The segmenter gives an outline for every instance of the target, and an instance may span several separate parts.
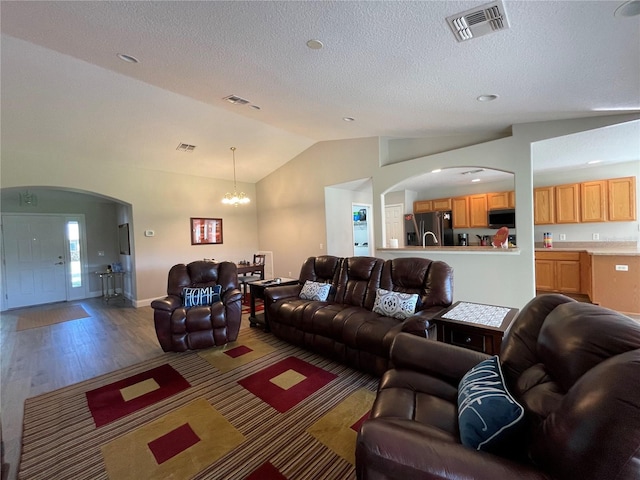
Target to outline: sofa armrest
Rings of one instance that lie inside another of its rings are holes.
[[[161,310],[170,312],[174,310],[182,305],[182,299],[179,297],[174,295],[170,295],[161,299],[152,300],[151,307],[156,310]]]
[[[222,293],[221,299],[222,303],[226,305],[232,303],[236,301],[241,301],[242,297],[242,292],[236,288],[232,288],[234,289],[229,289]]]
[[[434,432],[418,422],[396,419],[371,419],[364,422],[358,435],[356,450],[356,468],[358,478],[363,480],[381,478],[403,480],[409,478],[434,479],[454,479],[471,478],[479,480],[510,479],[541,480],[549,480],[548,476],[530,466],[484,452],[477,451],[445,438],[440,440]]]
[[[300,292],[302,288],[302,285],[298,284],[296,285],[290,285],[272,286],[265,288],[264,294],[265,298],[265,303],[268,304],[274,303],[277,301],[285,298],[298,297]]]
[[[486,354],[428,339],[423,338],[407,333],[399,333],[393,341],[390,352],[390,360],[395,369],[409,369],[424,372],[452,383],[457,384],[467,371],[490,356]]]
[[[431,307],[420,311],[414,315],[405,319],[402,325],[401,331],[425,338],[435,337],[435,324],[431,325],[430,321],[443,309],[439,307],[435,308]]]

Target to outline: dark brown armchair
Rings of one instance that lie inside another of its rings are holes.
[[[534,299],[520,312],[503,341],[499,360],[509,394],[519,403],[524,414],[517,420],[520,425],[509,443],[509,453],[481,451],[461,444],[458,403],[459,383],[467,371],[489,357],[480,353],[402,333],[397,335],[391,349],[391,361],[394,367],[386,372],[381,381],[370,419],[364,422],[359,434],[356,450],[357,477],[361,480],[402,479],[530,479],[631,480],[640,478],[640,323],[608,309],[576,301],[561,295],[544,295]],[[474,392],[483,395],[480,403],[487,404],[487,389]]]
[[[150,304],[154,311],[154,321],[157,336],[163,351],[185,351],[189,349],[199,349],[222,345],[237,340],[241,322],[241,293],[238,288],[237,267],[231,262],[194,261],[187,265],[179,264],[172,267],[169,272],[168,278],[167,297],[155,300]],[[184,300],[184,288],[214,287],[220,285],[219,301],[204,305],[186,307]]]

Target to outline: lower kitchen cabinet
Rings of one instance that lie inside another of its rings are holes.
[[[550,252],[536,252],[535,257],[535,267],[536,289],[541,291],[566,293],[573,294],[588,294],[588,285],[583,285],[582,264],[583,257],[580,252]]]

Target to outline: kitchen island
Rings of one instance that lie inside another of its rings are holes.
[[[535,247],[536,282],[537,292],[557,292],[572,295],[584,295],[593,303],[628,314],[640,314],[640,248],[636,242],[562,242],[550,248]]]

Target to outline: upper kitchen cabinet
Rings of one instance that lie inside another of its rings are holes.
[[[436,211],[451,211],[452,209],[452,199],[450,198],[443,198],[441,199],[437,199],[433,200],[433,210]]]
[[[636,189],[636,177],[625,177],[607,180],[608,196],[608,213],[610,221],[636,221],[636,199],[635,195]]]
[[[487,194],[478,194],[469,196],[468,204],[469,212],[469,228],[481,228],[488,227],[487,210],[488,212],[487,203]]]
[[[580,185],[576,183],[555,186],[555,194],[556,210],[555,223],[580,223]]]
[[[555,223],[555,192],[554,187],[540,187],[534,189],[533,193],[534,197],[534,224],[550,224]]]
[[[504,209],[513,208],[509,205],[510,203],[510,192],[504,191],[506,192],[488,193],[487,196],[487,200],[488,210],[500,209]]]
[[[469,208],[468,197],[463,197],[452,198],[452,207],[453,227],[454,229],[461,228],[469,228]]]
[[[580,214],[582,222],[602,222],[606,221],[607,203],[608,203],[607,192],[607,181],[600,180],[596,181],[584,182],[580,184]]]
[[[425,213],[434,211],[433,208],[433,200],[421,200],[417,201],[414,201],[413,209],[413,213],[415,214],[420,213]]]

